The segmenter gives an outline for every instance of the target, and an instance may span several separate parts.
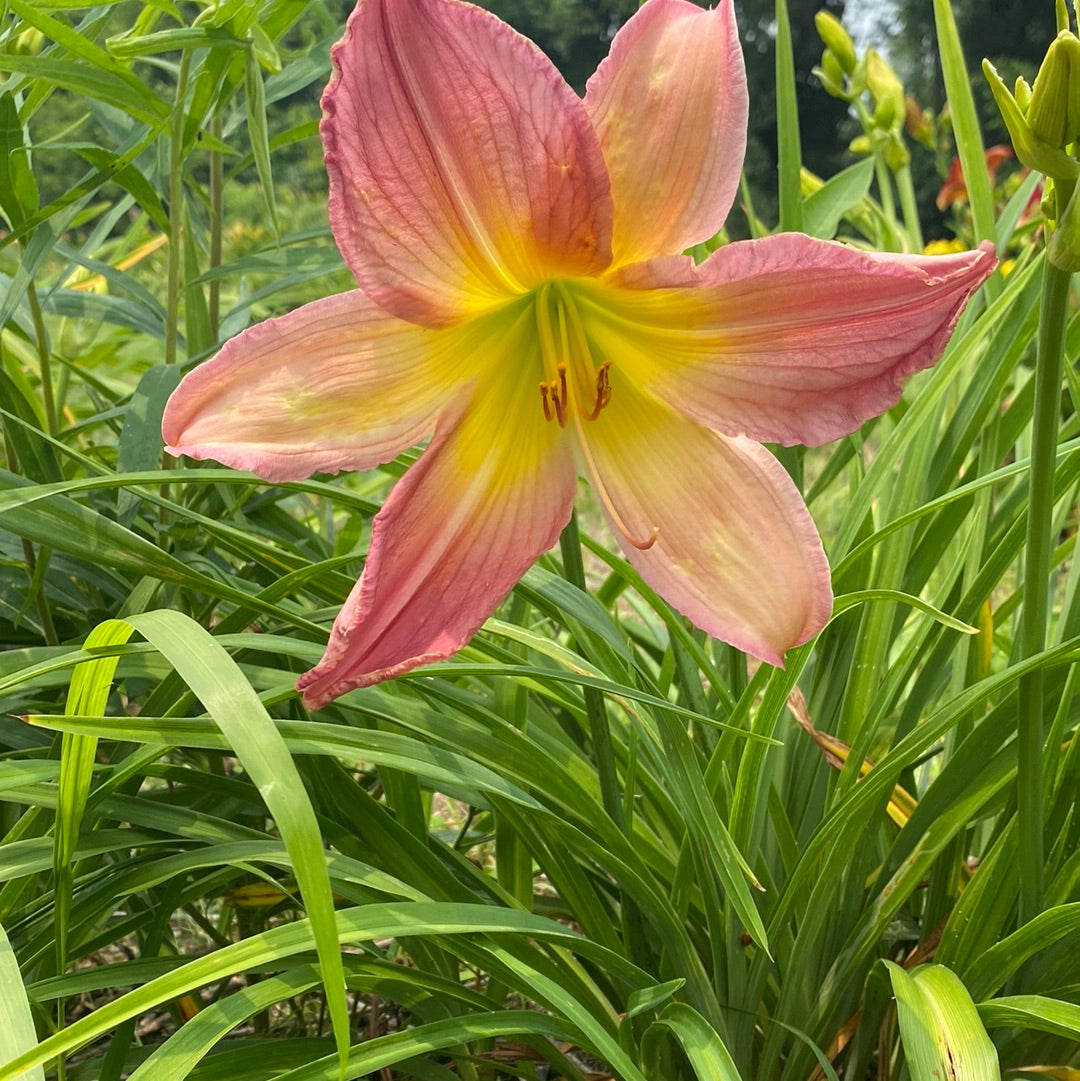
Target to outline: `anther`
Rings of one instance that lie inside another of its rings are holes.
[[[605,361],[600,367],[597,373],[595,402],[594,407],[588,419],[593,420],[597,419],[602,410],[607,406],[611,398],[611,388],[609,375],[610,361]]]
[[[566,427],[568,397],[566,373],[566,367],[563,363],[557,367],[559,379],[539,383],[544,416],[546,420],[556,419],[561,427]]]

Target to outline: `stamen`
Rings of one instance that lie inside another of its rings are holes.
[[[549,421],[554,418],[558,420],[560,427],[565,427],[567,422],[567,412],[568,394],[565,364],[560,364],[557,368],[559,379],[540,383],[539,386],[545,419]]]
[[[609,372],[611,365],[610,361],[605,361],[601,365],[597,373],[595,402],[593,410],[587,419],[596,421],[602,410],[609,404],[611,397],[611,390]]]
[[[554,382],[552,384],[553,403],[560,428],[566,426],[568,397],[566,371],[566,364],[560,363],[557,368],[559,379],[559,385],[557,395]]]

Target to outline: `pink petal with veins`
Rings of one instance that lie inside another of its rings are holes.
[[[530,42],[488,12],[454,0],[361,0],[332,53],[336,72],[324,95],[322,132],[330,181],[330,218],[338,246],[362,288],[380,305],[407,320],[433,326],[456,322],[491,302],[533,287],[546,277],[595,273],[609,264],[612,211],[610,188],[600,148],[583,105],[547,58]]]
[[[782,466],[759,443],[717,435],[630,387],[613,385],[610,405],[588,431],[591,478],[616,512],[608,515],[629,561],[663,599],[705,631],[768,663],[782,667],[784,651],[808,640],[821,629],[831,614],[830,570],[818,535],[803,500]]]
[[[309,708],[318,708],[351,689],[381,681],[427,663],[447,658],[465,645],[538,556],[554,544],[569,518],[576,485],[573,457],[557,426],[543,422],[534,386],[510,404],[497,394],[469,402],[456,421],[447,414],[426,451],[394,488],[374,522],[371,546],[364,572],[336,620],[325,656],[298,684]],[[491,442],[501,421],[512,438]]]
[[[368,469],[392,459],[431,433],[437,412],[452,394],[456,355],[445,332],[430,331],[396,319],[374,305],[361,291],[354,291],[310,303],[285,316],[259,323],[231,339],[214,358],[188,373],[168,402],[162,424],[167,451],[202,459],[211,458],[274,481],[304,478],[316,472]]]
[[[847,435],[900,400],[903,380],[939,360],[965,303],[997,265],[991,247],[947,256],[919,256],[872,253],[798,234],[784,234],[722,247],[699,267],[679,256],[623,269],[618,280],[630,290],[615,290],[606,303],[614,316],[597,335],[600,350],[623,359],[641,386],[699,422],[723,432],[769,442],[816,445]]]
[[[722,226],[736,194],[746,143],[748,100],[745,72],[731,0],[723,0],[716,9],[705,10],[686,0],[648,0],[615,36],[609,55],[588,82],[585,103],[598,133],[610,176],[615,205],[614,249],[616,262],[625,263],[678,252],[715,234]]]

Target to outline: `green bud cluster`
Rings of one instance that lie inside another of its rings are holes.
[[[853,75],[857,65],[857,58],[853,41],[841,22],[824,9],[815,14],[815,26],[825,46],[826,55],[831,56],[840,71],[844,74]]]
[[[830,96],[855,104],[864,120],[866,133],[852,141],[850,148],[853,152],[864,155],[879,152],[894,172],[910,164],[910,155],[903,134],[909,111],[902,83],[887,61],[876,50],[870,49],[861,59],[857,54],[853,40],[840,21],[826,10],[815,13],[815,26],[824,46],[821,65],[813,70]],[[858,100],[868,90],[873,102],[873,111],[867,115]]]
[[[1048,179],[1043,207],[1051,230],[1048,242],[1048,256],[1059,269],[1071,272],[1080,269],[1080,206],[1075,194],[1080,167],[1076,154],[1080,131],[1080,39],[1070,28],[1064,0],[1057,0],[1058,34],[1049,46],[1032,86],[1020,77],[1011,93],[989,60],[983,60],[983,70],[1009,132],[1017,158],[1025,165],[1046,175]]]
[[[828,93],[835,97],[850,101],[865,89],[865,66],[860,64],[857,57],[854,42],[840,21],[827,11],[821,10],[815,14],[815,26],[824,46],[821,66],[813,70]]]

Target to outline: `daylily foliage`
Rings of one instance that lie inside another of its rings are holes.
[[[269,481],[380,465],[427,438],[431,441],[377,514],[364,573],[338,617],[324,658],[299,684],[310,707],[461,649],[537,556],[555,543],[571,512],[579,472],[589,479],[627,557],[649,584],[702,629],[772,664],[820,630],[832,610],[828,565],[812,520],[793,482],[760,442],[819,444],[843,436],[897,402],[904,378],[938,359],[964,303],[995,266],[988,250],[936,257],[882,255],[789,233],[728,245],[697,266],[681,251],[719,231],[733,202],[745,146],[747,86],[731,0],[707,11],[683,0],[649,0],[620,31],[581,100],[536,47],[487,12],[455,0],[361,0],[333,54],[335,73],[323,97],[323,130],[334,237],[360,288],[250,328],[187,376],[168,404],[163,429],[168,450],[252,470]]]

